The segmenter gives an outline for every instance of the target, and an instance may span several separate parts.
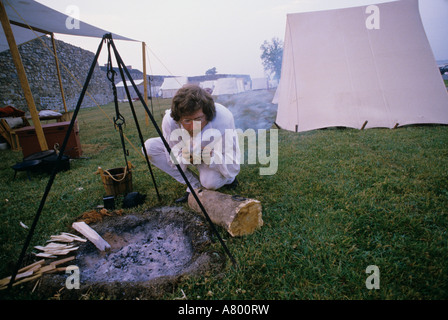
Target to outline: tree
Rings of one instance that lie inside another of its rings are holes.
[[[214,68],[209,69],[204,73],[207,75],[213,75],[217,74],[217,72],[216,67],[212,67]]]
[[[283,42],[278,38],[274,37],[270,42],[264,41],[260,48],[262,53],[260,57],[265,71],[269,74],[273,74],[273,79],[280,79],[283,51]]]

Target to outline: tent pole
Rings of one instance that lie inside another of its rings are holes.
[[[144,87],[144,101],[147,106],[148,104],[148,85],[147,81],[146,64],[146,46],[145,42],[142,42],[142,48],[143,68],[143,77],[144,83],[143,81]],[[145,119],[147,127],[148,125],[149,127],[149,117],[146,113]]]
[[[56,44],[54,37],[54,33],[51,33],[51,37],[53,49],[55,60],[57,72],[58,79],[63,103],[65,112],[67,113],[67,107],[65,98],[64,91],[62,83],[60,70],[59,65],[59,60],[57,55]]]
[[[32,119],[35,129],[39,144],[42,152],[48,150],[48,148],[44,133],[41,125],[39,117],[28,81],[21,58],[20,54],[18,50],[9,20],[7,16],[3,1],[0,0],[0,18],[1,22],[11,53],[18,75],[19,79]]]

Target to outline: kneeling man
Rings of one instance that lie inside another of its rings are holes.
[[[196,85],[184,85],[176,94],[173,99],[171,109],[166,111],[162,123],[163,135],[172,150],[168,153],[160,137],[148,139],[145,145],[150,162],[180,182],[186,184],[175,164],[179,164],[184,172],[193,189],[202,187],[207,189],[216,190],[226,185],[232,188],[236,187],[238,183],[236,177],[240,170],[240,151],[232,113],[225,107],[215,102],[210,94],[205,90]],[[175,202],[186,202],[190,191],[187,187],[187,192]],[[187,169],[189,165],[195,166],[199,173],[199,177],[191,171]]]

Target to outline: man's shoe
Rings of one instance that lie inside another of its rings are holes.
[[[224,185],[228,188],[232,190],[236,188],[239,184],[238,179],[237,181],[237,177],[235,177],[234,181],[232,183]]]
[[[189,192],[185,192],[185,194],[181,197],[175,200],[175,203],[184,203],[188,201],[189,194],[190,194]]]

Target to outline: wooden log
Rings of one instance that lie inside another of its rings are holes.
[[[242,236],[251,234],[263,225],[262,214],[262,209],[260,201],[254,199],[250,199],[238,196],[234,196],[225,194],[215,191],[203,189],[197,189],[195,191],[199,199],[206,210],[212,222],[226,229],[232,237]],[[190,194],[188,201],[190,208],[199,213],[203,213],[193,195]]]
[[[74,229],[82,234],[90,241],[101,251],[105,251],[110,249],[110,245],[93,229],[84,222],[76,222],[72,224],[73,229]]]

